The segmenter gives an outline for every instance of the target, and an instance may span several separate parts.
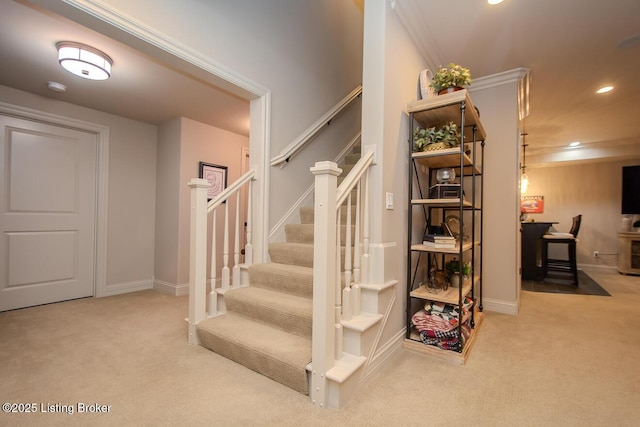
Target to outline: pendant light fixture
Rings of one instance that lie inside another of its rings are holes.
[[[521,194],[525,194],[528,188],[529,184],[529,179],[526,173],[526,149],[527,145],[525,142],[525,138],[528,133],[522,133],[522,143],[523,159],[521,169],[521,176],[520,180]]]
[[[87,79],[96,80],[105,80],[110,77],[112,61],[109,56],[97,49],[80,43],[66,41],[57,43],[56,47],[58,51],[58,60],[61,66],[73,74]]]

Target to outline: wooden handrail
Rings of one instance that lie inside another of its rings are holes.
[[[329,125],[334,118],[356,99],[362,94],[362,86],[360,85],[339,102],[330,110],[306,130],[286,147],[277,155],[271,159],[271,166],[279,165],[283,168],[294,155],[316,136],[325,126]]]

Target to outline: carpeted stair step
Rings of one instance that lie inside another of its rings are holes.
[[[305,243],[313,243],[314,239],[314,224],[287,224],[285,227],[286,242]],[[346,236],[346,225],[341,225],[341,241],[344,245]],[[355,238],[355,225],[350,226],[351,232],[352,245]]]
[[[289,387],[303,394],[308,394],[308,383],[306,367],[311,360],[311,340],[247,318],[231,312],[199,322],[197,332],[201,345],[219,354]]]
[[[305,243],[276,242],[269,245],[269,254],[272,262],[284,264],[295,265],[306,267],[313,267],[313,256],[314,248],[313,244]]]
[[[306,297],[312,297],[313,291],[313,269],[309,267],[283,264],[273,262],[267,263],[255,264],[249,267],[250,286],[260,287],[295,295]]]
[[[251,286],[232,289],[226,292],[224,296],[227,312],[238,313],[250,319],[262,322],[291,333],[311,338],[312,326],[312,299],[308,297],[302,297],[255,286]]]
[[[278,242],[269,245],[269,252],[272,262],[291,265],[295,265],[313,268],[313,258],[314,244],[300,243]],[[344,271],[344,246],[342,246],[340,255],[341,263],[341,271]]]

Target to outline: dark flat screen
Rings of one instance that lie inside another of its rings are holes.
[[[622,168],[622,214],[640,214],[640,165],[636,166],[628,166]]]

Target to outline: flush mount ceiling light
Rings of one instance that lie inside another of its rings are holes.
[[[487,3],[491,5],[495,5],[503,2],[503,0],[487,0]]]
[[[569,143],[569,147],[571,148],[575,148],[579,146],[582,143],[578,141],[574,141],[574,142]]]
[[[596,93],[601,94],[609,92],[612,90],[613,90],[613,86],[606,86],[599,88],[596,92]]]
[[[73,42],[60,42],[55,45],[58,51],[58,60],[61,66],[71,73],[81,77],[93,80],[105,80],[110,78],[112,61],[110,57],[99,50],[89,46]]]

